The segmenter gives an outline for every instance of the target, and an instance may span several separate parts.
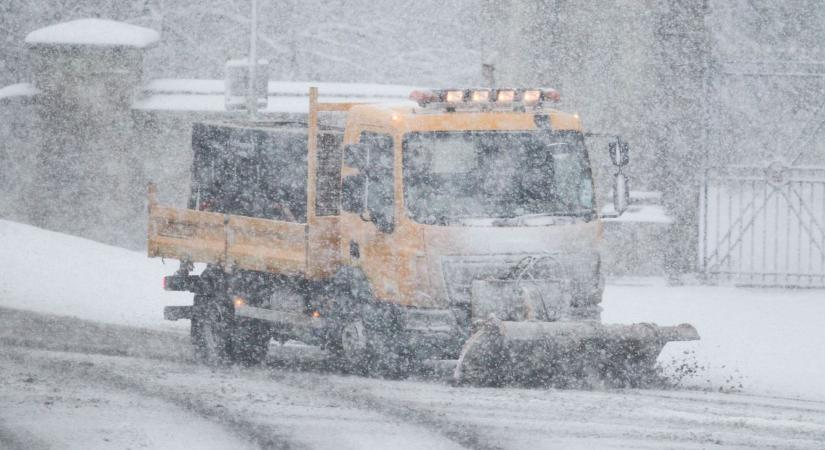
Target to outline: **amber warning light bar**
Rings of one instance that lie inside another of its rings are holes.
[[[528,107],[539,107],[546,102],[557,102],[561,100],[558,91],[551,89],[459,89],[419,90],[413,91],[410,95],[410,100],[417,102],[421,107],[438,108],[444,108],[448,110],[464,109],[501,109],[516,110]]]

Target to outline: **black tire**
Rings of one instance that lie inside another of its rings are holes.
[[[196,314],[191,323],[191,335],[196,359],[200,362],[212,366],[231,364],[241,364],[247,366],[260,365],[266,357],[271,336],[269,328],[257,321],[253,320],[235,318],[233,305],[227,297],[195,295]]]
[[[339,356],[348,372],[369,376],[380,376],[392,378],[400,378],[409,373],[411,364],[409,353],[406,349],[397,319],[390,308],[383,305],[373,305],[361,305],[361,314],[352,318],[342,326],[341,332]]]

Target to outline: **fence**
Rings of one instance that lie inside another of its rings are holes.
[[[731,281],[737,284],[767,286],[825,287],[825,167],[791,167],[776,161],[762,166],[730,166],[708,170],[701,198],[699,257],[705,275],[709,281]]]

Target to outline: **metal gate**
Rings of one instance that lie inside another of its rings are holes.
[[[710,169],[707,173],[701,198],[700,239],[699,257],[705,274],[709,281],[731,281],[737,284],[771,286],[825,287],[825,167],[792,167],[776,161],[762,166],[732,166]]]

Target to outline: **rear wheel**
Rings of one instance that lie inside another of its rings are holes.
[[[191,322],[191,335],[196,359],[205,364],[214,366],[234,363],[246,365],[256,365],[261,363],[266,356],[271,335],[269,327],[257,321],[235,317],[232,303],[224,296],[217,296],[195,295],[195,307],[196,313]]]

